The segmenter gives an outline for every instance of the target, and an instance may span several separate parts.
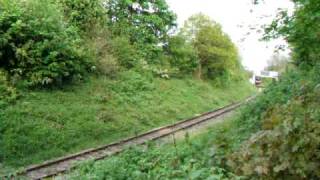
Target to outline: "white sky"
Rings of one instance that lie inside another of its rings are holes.
[[[178,15],[178,20],[179,26],[182,26],[184,21],[194,14],[201,12],[209,16],[214,20],[218,22],[222,25],[223,29],[232,39],[237,45],[241,56],[243,65],[251,70],[258,71],[262,70],[266,65],[266,63],[273,53],[275,45],[284,44],[286,43],[280,40],[269,42],[262,42],[258,40],[263,36],[255,30],[250,30],[250,26],[259,26],[271,22],[276,13],[278,8],[284,8],[292,11],[294,7],[293,3],[288,0],[268,0],[264,3],[259,5],[253,5],[251,0],[166,0],[172,10]],[[268,15],[271,17],[266,17],[262,19],[258,17]],[[240,42],[242,38],[246,38],[246,41]],[[251,35],[246,35],[249,31]],[[287,54],[288,52],[284,52],[282,53]]]

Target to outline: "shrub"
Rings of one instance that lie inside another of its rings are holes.
[[[115,78],[117,73],[118,73],[120,68],[116,59],[111,55],[106,55],[98,59],[97,64],[97,70],[99,74],[108,76],[112,78]]]
[[[124,72],[118,76],[118,83],[111,87],[113,91],[121,94],[125,94],[129,96],[133,96],[140,92],[153,90],[154,88],[153,80],[151,76],[149,76],[146,74],[141,74],[133,70],[128,71]]]
[[[132,45],[130,44],[129,40],[125,37],[117,37],[113,39],[112,39],[110,44],[111,48],[111,52],[117,59],[120,65],[126,68],[131,68],[136,67],[139,63],[140,57],[137,52],[136,48]]]
[[[196,52],[191,44],[186,42],[186,39],[182,36],[177,36],[171,37],[169,40],[169,45],[167,49],[169,55],[170,63],[173,67],[175,67],[183,74],[191,74],[195,71],[198,66],[199,62],[198,61]]]
[[[319,104],[320,95],[319,66],[311,71],[306,71],[290,73],[279,83],[274,85],[264,94],[266,97],[261,98],[254,104],[257,106],[250,106],[250,109],[257,109],[246,115],[247,119],[242,121],[250,121],[254,126],[246,129],[246,131],[254,129],[259,131],[252,136],[239,150],[229,157],[229,164],[237,174],[246,176],[252,179],[260,178],[261,179],[319,179],[320,155],[319,151],[320,143],[320,110],[320,102]]]
[[[7,81],[6,74],[2,71],[0,69],[0,108],[1,108],[7,104],[13,102],[16,98],[17,100],[18,94],[15,88],[9,85],[9,83]]]
[[[55,4],[38,0],[22,1],[0,0],[0,54],[1,60],[0,67],[4,68],[12,76],[19,76],[26,81],[27,86],[36,86],[40,85],[45,86],[51,84],[62,84],[65,80],[70,80],[75,77],[80,77],[90,68],[90,62],[86,55],[86,50],[81,48],[82,41],[78,33],[77,27],[69,26],[63,20],[63,16],[59,9]]]
[[[93,26],[106,23],[106,10],[103,8],[101,0],[58,0],[59,3],[63,9],[65,16],[69,21],[72,24],[78,27],[82,30],[86,32],[92,30]]]

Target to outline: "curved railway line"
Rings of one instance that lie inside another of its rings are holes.
[[[187,129],[203,124],[209,121],[214,121],[218,118],[236,109],[254,97],[250,97],[245,100],[246,101],[234,103],[230,105],[215,110],[210,112],[205,113],[196,117],[175,123],[174,124],[155,129],[137,136],[122,140],[118,142],[99,147],[98,148],[90,149],[74,154],[49,161],[37,165],[33,165],[17,173],[20,176],[24,176],[31,179],[42,179],[55,176],[61,174],[74,168],[81,162],[88,160],[92,160],[97,161],[120,152],[128,147],[135,145],[141,145],[149,141],[157,140]],[[14,179],[14,178],[6,176],[9,179]]]

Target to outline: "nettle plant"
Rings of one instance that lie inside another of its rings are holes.
[[[64,20],[63,14],[55,3],[45,2],[38,0],[23,1],[13,0],[0,0],[0,67],[7,71],[10,77],[19,77],[28,86],[45,86],[53,84],[61,84],[76,77],[81,78],[91,65],[90,60],[86,55],[86,50],[81,47],[82,40],[78,33],[78,28],[68,25]]]

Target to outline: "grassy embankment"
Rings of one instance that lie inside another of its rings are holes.
[[[245,82],[234,83],[225,88],[216,88],[207,82],[189,79],[174,79],[168,80],[148,78],[132,71],[120,74],[119,78],[113,80],[101,77],[93,77],[82,84],[68,87],[58,90],[38,90],[28,91],[14,104],[8,106],[0,111],[1,122],[0,155],[2,166],[17,167],[39,162],[70,153],[104,144],[139,133],[180,120],[191,117],[197,114],[217,108],[242,99],[252,94],[253,90],[252,86]]]

